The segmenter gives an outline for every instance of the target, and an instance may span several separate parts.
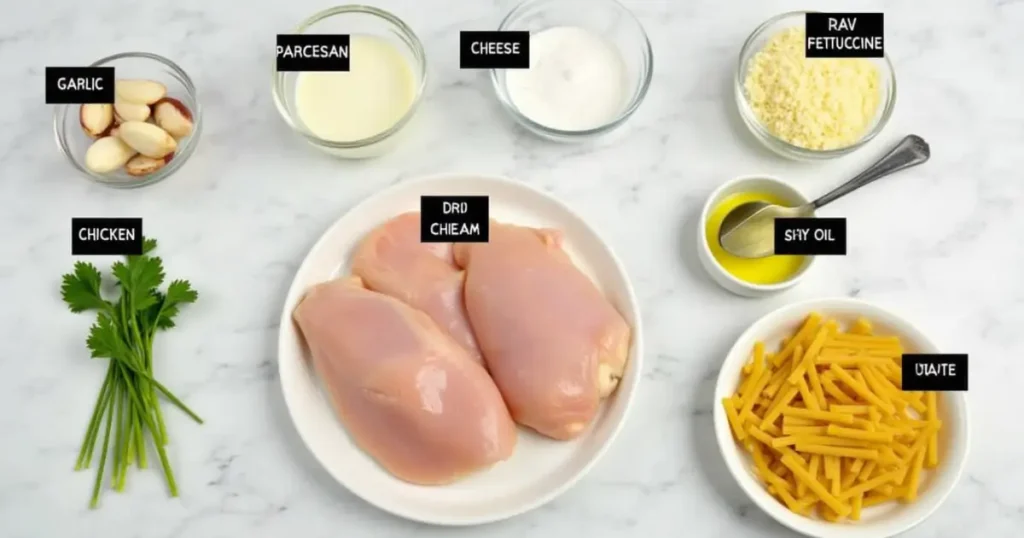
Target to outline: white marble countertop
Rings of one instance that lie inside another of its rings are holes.
[[[737,120],[730,79],[740,44],[757,23],[776,13],[810,5],[779,1],[627,1],[645,24],[655,50],[655,79],[645,103],[617,138],[588,146],[552,145],[523,132],[504,118],[482,73],[458,70],[458,30],[493,28],[512,5],[511,0],[374,1],[401,16],[420,34],[429,54],[431,80],[416,134],[389,156],[366,162],[340,162],[316,152],[289,133],[270,101],[272,38],[327,4],[311,0],[231,2],[180,0],[164,5],[117,0],[26,2],[0,20],[0,76],[7,104],[0,108],[0,290],[0,536],[7,538],[93,537],[144,538],[435,536],[520,537],[533,530],[544,536],[791,536],[750,503],[727,473],[713,439],[710,413],[713,381],[725,351],[743,328],[769,310],[801,298],[835,295],[875,300],[905,312],[949,350],[971,353],[973,449],[964,478],[941,511],[910,533],[914,537],[1019,536],[1024,524],[1024,422],[1007,410],[1024,381],[1024,241],[1024,107],[1019,106],[1024,77],[1019,28],[1024,27],[1024,1],[885,2],[887,43],[899,79],[899,103],[888,129],[861,152],[835,162],[801,165],[780,160],[759,147]],[[540,510],[494,525],[452,531],[397,520],[356,499],[328,478],[297,439],[284,408],[275,372],[277,323],[285,291],[302,256],[326,227],[359,200],[393,182],[445,170],[505,174],[553,192],[596,225],[624,261],[642,301],[648,355],[643,385],[630,420],[606,457],[575,488]],[[59,276],[70,268],[69,219],[74,216],[143,216],[147,232],[159,238],[170,275],[190,278],[203,296],[158,343],[158,375],[209,420],[200,427],[169,411],[173,461],[182,497],[168,500],[159,471],[133,472],[127,494],[106,493],[99,511],[86,509],[93,473],[71,470],[105,363],[89,361],[83,344],[90,317],[69,314],[58,298]],[[117,191],[85,181],[64,162],[52,140],[50,108],[43,105],[43,66],[81,64],[124,50],[148,50],[170,56],[192,74],[207,109],[200,149],[176,176],[143,190]],[[813,195],[831,188],[911,131],[930,140],[934,154],[929,164],[883,181],[828,208],[827,214],[849,217],[849,256],[823,260],[799,288],[765,300],[740,299],[716,287],[699,268],[692,245],[697,208],[712,188],[737,174],[770,173],[788,178]],[[835,9],[879,10],[882,2],[840,2]]]

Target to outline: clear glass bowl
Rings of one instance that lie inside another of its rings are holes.
[[[74,168],[90,179],[108,186],[118,188],[135,188],[153,184],[167,178],[181,168],[193,153],[199,141],[202,128],[202,111],[195,86],[184,70],[172,61],[159,55],[143,52],[125,52],[100,59],[91,66],[111,66],[115,68],[115,77],[119,79],[147,79],[160,82],[167,87],[167,96],[180,100],[192,113],[193,129],[190,135],[179,140],[177,149],[172,159],[164,166],[155,172],[141,177],[131,176],[122,170],[104,174],[98,174],[87,169],[84,164],[85,153],[94,140],[85,133],[80,123],[80,105],[56,105],[54,112],[54,131],[58,147]]]
[[[777,33],[789,28],[805,26],[806,11],[796,11],[781,14],[768,20],[756,28],[745,42],[740,53],[735,75],[734,92],[740,115],[754,136],[772,151],[784,157],[797,160],[823,160],[835,158],[851,153],[873,139],[886,125],[892,113],[896,100],[896,78],[894,69],[888,57],[867,59],[877,66],[881,79],[881,101],[870,126],[858,141],[845,147],[827,150],[817,150],[800,147],[781,139],[769,131],[756,116],[749,103],[744,87],[749,62],[766,44]]]
[[[653,73],[653,56],[650,42],[639,20],[626,8],[616,0],[526,0],[513,9],[499,25],[498,31],[528,31],[532,33],[558,26],[573,26],[586,29],[604,37],[619,51],[625,63],[628,78],[632,86],[627,102],[618,116],[603,125],[592,129],[573,131],[555,129],[537,122],[522,113],[511,99],[506,84],[506,69],[495,69],[491,71],[491,77],[497,96],[503,107],[520,125],[540,136],[560,142],[584,141],[608,133],[623,124],[637,110],[647,93]]]
[[[377,156],[394,147],[397,136],[416,114],[425,88],[427,77],[427,65],[425,52],[421,42],[412,29],[396,16],[384,10],[362,5],[344,5],[318,12],[301,23],[292,33],[341,34],[364,34],[386,39],[402,54],[412,67],[416,80],[415,96],[407,111],[396,123],[386,130],[370,137],[359,140],[342,142],[327,140],[314,135],[302,122],[297,111],[295,99],[295,85],[300,72],[273,72],[273,95],[275,104],[280,114],[289,127],[314,146],[341,158],[364,158]]]

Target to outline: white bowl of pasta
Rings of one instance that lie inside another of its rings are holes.
[[[882,307],[850,298],[811,300],[783,307],[762,317],[741,335],[722,364],[715,391],[714,422],[716,437],[728,468],[746,494],[763,510],[785,526],[804,535],[825,538],[885,538],[905,532],[931,515],[952,491],[962,474],[969,447],[967,398],[964,392],[903,392],[900,366],[902,353],[940,353],[938,347],[910,322]]]

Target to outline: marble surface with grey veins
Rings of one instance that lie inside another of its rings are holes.
[[[784,161],[763,150],[738,121],[731,85],[738,50],[752,28],[775,13],[821,5],[783,1],[625,0],[644,23],[654,48],[655,74],[646,102],[617,136],[588,145],[557,145],[540,140],[514,126],[499,109],[485,73],[458,69],[458,31],[495,28],[512,0],[379,0],[374,4],[399,14],[418,32],[428,49],[430,81],[416,129],[394,153],[370,162],[341,162],[316,152],[290,133],[272,105],[270,86],[273,36],[329,4],[310,0],[230,2],[179,0],[169,3],[53,0],[9,5],[0,21],[0,212],[0,532],[2,538],[453,537],[510,538],[524,536],[673,537],[793,536],[751,504],[727,473],[711,432],[712,385],[725,352],[745,326],[773,308],[808,297],[855,296],[892,307],[918,323],[947,350],[970,353],[972,451],[964,476],[941,510],[906,536],[943,538],[1020,536],[1024,528],[1024,425],[1015,402],[1024,384],[1024,158],[1023,55],[1024,1],[956,0],[829,3],[836,10],[885,10],[886,46],[897,71],[899,101],[888,129],[863,150],[838,161],[803,164]],[[600,231],[625,263],[642,304],[647,354],[641,389],[628,422],[606,457],[572,490],[540,509],[498,524],[453,530],[423,526],[392,517],[360,501],[326,476],[298,439],[285,411],[276,375],[276,329],[286,288],[305,252],[327,226],[361,199],[397,181],[446,170],[508,175],[549,191],[575,209]],[[83,344],[90,318],[69,313],[58,298],[59,276],[71,267],[69,219],[74,216],[142,216],[147,233],[159,238],[170,275],[190,278],[203,296],[158,343],[158,375],[208,419],[200,428],[169,411],[170,453],[182,495],[170,500],[157,470],[131,473],[127,495],[105,494],[100,511],[86,508],[93,474],[71,470],[105,364],[89,360]],[[87,64],[105,55],[134,49],[162,53],[185,67],[199,87],[206,114],[201,146],[184,168],[167,181],[141,190],[108,189],[77,176],[57,150],[43,93],[44,66]],[[715,186],[740,174],[775,174],[814,196],[840,183],[909,132],[931,141],[932,162],[874,185],[828,207],[824,214],[849,218],[849,255],[821,260],[804,284],[785,294],[757,301],[735,297],[714,286],[696,261],[693,241],[699,205]]]

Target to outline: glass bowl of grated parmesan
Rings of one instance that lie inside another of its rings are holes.
[[[742,46],[735,75],[735,96],[740,115],[754,136],[775,153],[795,160],[825,160],[849,154],[873,139],[887,125],[896,101],[896,76],[888,56],[876,58],[806,58],[805,10],[775,16],[757,27]]]

